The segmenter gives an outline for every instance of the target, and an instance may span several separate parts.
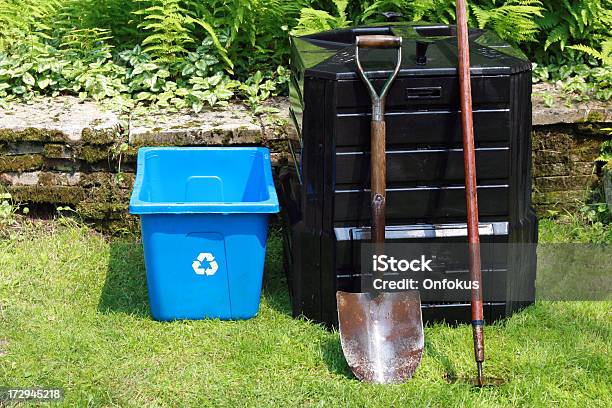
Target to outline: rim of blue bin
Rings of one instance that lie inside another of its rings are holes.
[[[129,209],[130,214],[221,214],[244,213],[278,213],[279,205],[271,170],[269,149],[264,147],[143,147],[138,150],[137,161],[137,173],[130,200]],[[264,180],[268,190],[268,199],[263,201],[249,202],[189,202],[185,203],[175,202],[152,202],[139,200],[138,196],[144,179],[144,155],[151,151],[184,151],[186,150],[229,151],[227,150],[262,152],[264,161],[269,164],[264,166]]]

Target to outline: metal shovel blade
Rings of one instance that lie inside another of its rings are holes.
[[[418,291],[411,291],[373,294],[369,293],[353,293],[338,291],[337,298],[340,337],[342,349],[347,362],[352,371],[357,378],[367,382],[384,384],[391,383],[401,383],[412,377],[420,362],[424,346],[424,340],[420,296]]]

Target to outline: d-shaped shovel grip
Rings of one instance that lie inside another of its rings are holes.
[[[365,84],[372,102],[372,121],[384,121],[384,108],[385,98],[391,85],[398,73],[401,66],[402,52],[401,50],[402,38],[400,37],[385,35],[365,35],[356,37],[355,46],[355,56],[358,74]],[[360,60],[359,51],[360,48],[397,48],[396,65],[392,73],[387,79],[381,90],[380,94],[378,94],[367,76],[367,74],[364,70]]]
[[[385,35],[356,36],[355,51],[357,72],[365,84],[372,101],[371,146],[371,215],[372,221],[371,235],[372,241],[376,246],[376,253],[380,254],[384,251],[385,227],[385,216],[386,200],[385,196],[386,186],[386,157],[385,153],[386,137],[386,131],[384,119],[384,111],[385,97],[400,69],[402,55],[401,50],[402,38],[398,37]],[[359,53],[360,47],[373,48],[397,48],[397,59],[395,68],[383,86],[379,96],[368,77],[361,64]]]
[[[402,38],[394,36],[388,35],[362,35],[360,36],[356,36],[356,46],[364,48],[391,48],[400,47],[402,42]]]

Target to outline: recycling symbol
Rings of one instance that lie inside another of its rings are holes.
[[[212,276],[217,272],[218,268],[218,264],[215,259],[214,255],[211,253],[200,253],[197,257],[197,259],[193,261],[192,266],[194,272],[198,275],[203,275]],[[205,261],[209,264],[207,268],[202,267],[202,263]]]

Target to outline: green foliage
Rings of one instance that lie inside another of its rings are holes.
[[[607,65],[599,67],[592,67],[586,64],[570,64],[558,66],[554,65],[542,66],[534,63],[533,76],[533,82],[555,82],[557,86],[560,90],[567,103],[574,102],[586,101],[593,98],[605,101],[609,101],[612,97],[612,66]]]
[[[285,88],[285,75],[278,74],[277,67],[289,61],[289,33],[298,35],[329,29],[382,21],[381,11],[398,11],[404,14],[404,20],[439,22],[453,24],[455,19],[455,1],[441,0],[152,0],[0,0],[0,104],[16,98],[28,99],[38,95],[76,94],[82,98],[117,99],[126,107],[153,105],[166,108],[190,107],[195,110],[226,103],[229,98],[240,97],[256,110],[266,96],[276,94]],[[569,98],[610,100],[610,79],[612,12],[609,0],[482,0],[469,2],[468,15],[471,26],[493,30],[502,38],[520,47],[538,62],[547,65],[547,73],[541,65],[536,76],[543,80],[560,81]]]
[[[468,2],[468,14],[470,25],[493,30],[502,38],[515,44],[535,40],[535,34],[539,31],[535,19],[542,16],[542,4],[540,0],[485,0],[477,2]],[[378,21],[382,20],[381,12],[388,11],[394,11],[401,12],[405,18],[411,21],[421,21],[440,22],[450,24],[455,23],[455,2],[446,0],[377,0],[372,2],[364,2],[360,15],[356,18],[358,22]]]
[[[194,42],[190,34],[193,29],[194,24],[187,12],[181,5],[179,0],[169,0],[165,1],[159,0],[135,0],[140,3],[145,3],[150,6],[143,9],[135,11],[134,14],[142,15],[144,21],[137,26],[150,34],[142,41],[145,52],[149,53],[155,61],[162,63],[174,63],[187,53],[187,45]]]
[[[263,74],[261,71],[258,71],[244,83],[239,88],[247,103],[256,114],[265,112],[266,110],[261,104],[264,100],[273,95],[277,95],[279,87],[289,81],[289,71],[281,66],[280,65],[274,73]]]
[[[310,5],[313,0],[212,0],[206,1],[188,0],[189,7],[195,18],[209,21],[227,54],[228,58],[234,64],[234,71],[239,78],[245,79],[258,70],[274,70],[277,66],[287,62],[289,48],[288,33],[290,29],[295,26],[301,9]]]
[[[602,131],[607,131],[611,139],[607,140],[603,142],[601,147],[600,154],[596,159],[596,161],[602,164],[602,168],[608,171],[612,171],[612,128],[606,128]]]
[[[546,10],[541,18],[535,20],[540,29],[539,41],[543,42],[543,46],[532,47],[530,50],[537,60],[546,63],[563,63],[569,61],[584,61],[590,57],[605,63],[610,64],[610,54],[612,50],[612,41],[609,36],[612,29],[612,8],[609,0],[579,0],[575,1],[563,0],[544,0],[544,6]]]
[[[3,237],[2,228],[10,226],[15,224],[17,215],[20,210],[23,215],[26,215],[30,212],[28,207],[19,208],[21,207],[20,203],[15,202],[11,194],[7,192],[3,192],[0,189],[0,237]]]
[[[347,27],[352,22],[347,18],[346,9],[348,4],[348,0],[333,0],[333,2],[337,16],[332,15],[326,11],[307,7],[301,10],[299,19],[296,28],[292,31],[292,35],[304,35],[320,31],[324,31],[330,29]]]
[[[470,8],[479,28],[487,28],[496,32],[501,38],[516,44],[524,42],[535,41],[535,37],[539,30],[536,20],[537,17],[542,17],[541,1],[537,0],[511,0],[504,2],[492,0],[481,5],[470,3]]]
[[[61,93],[70,93],[79,95],[83,98],[92,97],[97,100],[116,96],[126,89],[120,78],[125,72],[125,68],[113,63],[109,51],[100,54],[90,60],[86,58],[80,59],[71,58],[71,51],[61,50],[48,45],[35,48],[24,47],[16,49],[13,54],[0,54],[0,98],[9,100],[17,95],[25,99],[29,99],[39,94],[59,95]],[[102,50],[96,49],[93,54],[97,54]]]
[[[571,243],[609,244],[612,243],[612,229],[610,225],[597,220],[593,222],[589,220],[591,210],[586,207],[581,209],[577,214],[561,214],[549,219],[542,219],[539,221],[540,227],[539,242],[544,244],[551,243]],[[602,214],[604,207],[607,212],[605,205],[598,205],[593,211]]]
[[[191,11],[183,6],[183,0],[135,0],[138,2],[147,4],[149,6],[133,13],[142,16],[144,21],[137,26],[150,34],[142,42],[145,52],[149,53],[156,62],[165,63],[172,65],[183,60],[184,56],[189,52],[189,46],[195,42],[198,27],[203,29],[217,47],[223,58],[231,69],[234,65],[226,56],[226,51],[220,43],[213,28],[201,16],[194,18]]]
[[[350,14],[355,20],[359,24],[375,21],[383,21],[384,19],[381,13],[389,11],[400,12],[407,21],[432,21],[444,23],[450,23],[454,21],[455,17],[455,3],[447,0],[373,0],[375,1],[354,2]]]
[[[0,193],[0,226],[10,225],[10,224],[14,223],[15,219],[15,215],[18,208],[13,204],[12,199],[12,195],[9,193]]]
[[[0,49],[7,49],[14,46],[24,44],[37,44],[43,39],[49,39],[52,29],[50,25],[46,24],[50,17],[56,13],[61,7],[60,0],[0,0]]]
[[[133,14],[142,5],[135,0],[62,0],[62,7],[49,23],[55,28],[60,28],[67,31],[78,30],[94,30],[98,29],[105,30],[108,35],[109,44],[119,51],[132,48],[143,40],[146,36],[146,32],[138,28],[142,20],[141,16]]]

